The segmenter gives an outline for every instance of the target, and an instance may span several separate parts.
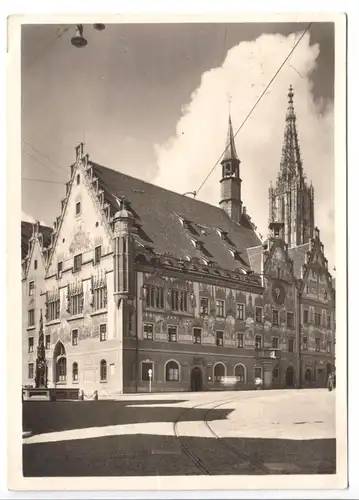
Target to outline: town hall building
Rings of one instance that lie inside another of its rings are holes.
[[[42,314],[49,387],[79,388],[85,395],[97,391],[100,398],[123,393],[148,391],[151,383],[151,391],[191,391],[254,388],[255,378],[262,378],[265,388],[325,386],[328,376],[335,368],[335,292],[319,231],[314,224],[314,187],[305,183],[293,104],[293,91],[290,87],[280,170],[276,184],[269,189],[269,238],[262,242],[243,203],[241,192],[241,163],[236,150],[231,118],[228,125],[227,148],[221,162],[220,198],[218,207],[167,190],[98,164],[85,154],[82,143],[78,146],[60,212],[52,229],[34,224],[30,235],[28,226],[22,224],[23,348],[23,385],[33,385],[40,318]]]

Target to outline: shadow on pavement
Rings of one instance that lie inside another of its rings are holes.
[[[25,477],[74,476],[119,476],[188,475],[201,474],[182,448],[179,440],[173,436],[139,435],[120,435],[47,443],[23,445],[23,472]],[[186,437],[185,442],[201,459],[211,474],[245,475],[258,474],[335,474],[336,452],[335,439],[293,440],[285,439],[229,438],[225,441],[238,452],[236,454],[215,439],[198,437]],[[250,462],[254,460],[262,462],[267,470],[261,472]]]
[[[69,430],[82,429],[93,427],[102,427],[127,424],[157,422],[173,422],[186,408],[176,406],[161,407],[159,406],[141,407],[140,401],[97,401],[95,402],[35,402],[23,403],[23,430],[31,430],[32,435]],[[184,421],[203,421],[208,410],[204,408],[196,408],[187,412],[180,418]],[[208,417],[209,421],[226,419],[233,409],[213,409]],[[169,401],[157,401],[156,404],[170,404]],[[186,401],[175,400],[176,403],[182,403]],[[131,407],[130,404],[139,405],[139,407]],[[148,401],[143,400],[142,404],[148,404]]]

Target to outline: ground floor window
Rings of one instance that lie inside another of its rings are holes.
[[[245,369],[244,365],[240,364],[239,364],[235,366],[235,376],[237,381],[240,382],[245,382]]]
[[[74,382],[78,381],[78,365],[75,361],[75,363],[73,363],[72,370],[72,378]]]
[[[225,368],[223,364],[221,363],[217,363],[214,367],[214,381],[216,382],[220,382],[225,375]]]
[[[33,363],[29,363],[28,366],[28,378],[30,379],[34,378],[34,365]]]
[[[262,368],[260,367],[255,367],[254,370],[254,379],[261,378],[262,378]]]
[[[107,363],[105,360],[101,360],[100,367],[100,379],[102,382],[107,381]]]
[[[179,381],[179,366],[177,362],[175,361],[170,361],[166,363],[166,381]]]
[[[142,381],[147,382],[150,380],[149,371],[152,370],[152,380],[153,378],[154,371],[153,368],[153,363],[151,362],[144,362],[142,363],[141,372],[141,377]]]
[[[57,375],[56,380],[58,382],[65,382],[66,380],[67,368],[66,363],[66,359],[64,356],[57,361],[56,369],[57,367],[56,374]]]

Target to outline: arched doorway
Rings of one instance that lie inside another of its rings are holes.
[[[66,351],[62,342],[58,342],[55,347],[53,357],[54,374],[54,378],[55,384],[62,384],[66,383],[67,369]]]
[[[202,390],[203,382],[202,372],[201,368],[197,367],[194,367],[191,372],[191,391],[197,392]]]
[[[214,383],[220,384],[223,380],[225,376],[225,367],[223,363],[219,362],[214,366],[213,373]]]
[[[289,366],[286,371],[286,386],[290,388],[294,387],[294,383],[295,375],[294,368],[291,366]]]
[[[308,367],[305,372],[305,380],[306,384],[310,384],[312,380],[312,376],[311,371]]]

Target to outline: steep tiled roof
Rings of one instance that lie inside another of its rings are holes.
[[[293,268],[294,274],[297,278],[301,278],[301,268],[302,266],[305,262],[305,256],[306,254],[309,250],[309,243],[305,243],[305,244],[294,247],[289,249],[288,252],[290,259],[293,260]]]
[[[29,222],[25,221],[21,221],[21,258],[23,259],[27,256],[28,250],[28,245],[29,241],[33,234],[34,223]],[[52,228],[45,226],[39,226],[39,231],[43,236],[43,243],[44,247],[49,246],[51,239]]]
[[[243,215],[241,224],[234,223],[221,208],[184,196],[100,165],[90,161],[94,175],[98,178],[99,188],[104,190],[105,201],[110,204],[110,210],[112,215],[119,210],[118,198],[125,197],[130,203],[136,221],[141,228],[136,239],[146,246],[153,248],[154,252],[160,254],[167,253],[178,258],[197,257],[215,261],[218,266],[224,269],[231,270],[238,268],[250,268],[246,249],[258,245],[260,241],[247,217]],[[231,253],[230,248],[238,252]],[[193,244],[197,241],[197,247]]]
[[[249,248],[247,249],[247,253],[251,269],[256,273],[261,273],[261,263],[262,245],[260,245],[255,247]]]

